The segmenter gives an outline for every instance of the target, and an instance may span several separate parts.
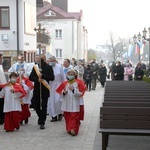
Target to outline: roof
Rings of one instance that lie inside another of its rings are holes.
[[[82,11],[78,12],[74,12],[70,13],[66,12],[58,7],[48,2],[44,2],[44,7],[40,8],[37,9],[37,17],[38,19],[42,19],[51,18],[49,17],[45,17],[44,14],[45,13],[50,10],[56,13],[57,15],[54,17],[55,16],[50,16],[52,17],[56,19],[76,19],[80,21],[82,16]]]

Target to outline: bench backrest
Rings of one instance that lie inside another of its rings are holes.
[[[117,101],[119,102],[113,101],[107,102],[103,102],[103,106],[106,107],[150,107],[150,99],[148,102],[144,102],[140,101],[141,102],[134,101],[136,102],[130,101],[132,102],[126,101],[121,101],[123,102]]]
[[[118,129],[150,129],[150,107],[101,107],[100,110],[100,128]]]

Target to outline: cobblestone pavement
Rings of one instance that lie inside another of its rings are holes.
[[[80,130],[78,136],[73,137],[67,134],[65,130],[65,123],[64,118],[62,121],[56,122],[50,122],[50,118],[48,115],[46,125],[45,124],[46,129],[44,130],[40,130],[38,125],[37,124],[37,117],[34,110],[31,111],[32,115],[29,120],[29,124],[21,126],[20,130],[14,132],[8,133],[4,132],[2,124],[0,127],[0,150],[93,150],[94,143],[97,130],[97,127],[99,119],[99,109],[102,101],[104,89],[99,86],[99,83],[98,86],[96,90],[94,91],[87,91],[85,95],[85,119],[81,124]]]

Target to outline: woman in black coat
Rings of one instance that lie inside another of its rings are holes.
[[[116,64],[114,71],[114,79],[117,80],[124,80],[124,68],[121,64],[120,61],[117,61]]]
[[[86,85],[88,90],[91,91],[91,87],[92,77],[93,72],[90,65],[88,64],[86,69],[85,70],[84,74],[85,80]]]
[[[104,87],[106,81],[107,71],[107,70],[104,64],[100,65],[100,67],[98,71],[99,79],[100,82],[102,87]]]
[[[144,72],[141,68],[141,64],[139,63],[138,62],[137,68],[135,70],[135,80],[139,80],[137,81],[143,80]]]

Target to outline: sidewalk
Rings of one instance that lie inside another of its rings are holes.
[[[19,131],[16,131],[11,133],[7,133],[3,130],[3,126],[0,126],[0,150],[53,150],[93,150],[95,140],[95,136],[98,130],[99,116],[100,111],[99,110],[102,102],[104,89],[100,87],[100,85],[98,82],[98,88],[94,91],[87,91],[85,95],[85,119],[81,124],[80,130],[78,136],[73,137],[67,134],[65,130],[65,123],[64,119],[60,122],[53,122],[53,123],[48,120],[50,120],[49,116],[48,116],[46,124],[46,129],[44,130],[40,130],[38,125],[37,124],[37,117],[35,113],[35,111],[31,111],[32,115],[29,121],[29,125],[22,125]],[[99,133],[97,137],[101,139],[101,135]],[[98,141],[101,146],[101,140],[98,140]],[[102,147],[98,145],[99,149]]]

